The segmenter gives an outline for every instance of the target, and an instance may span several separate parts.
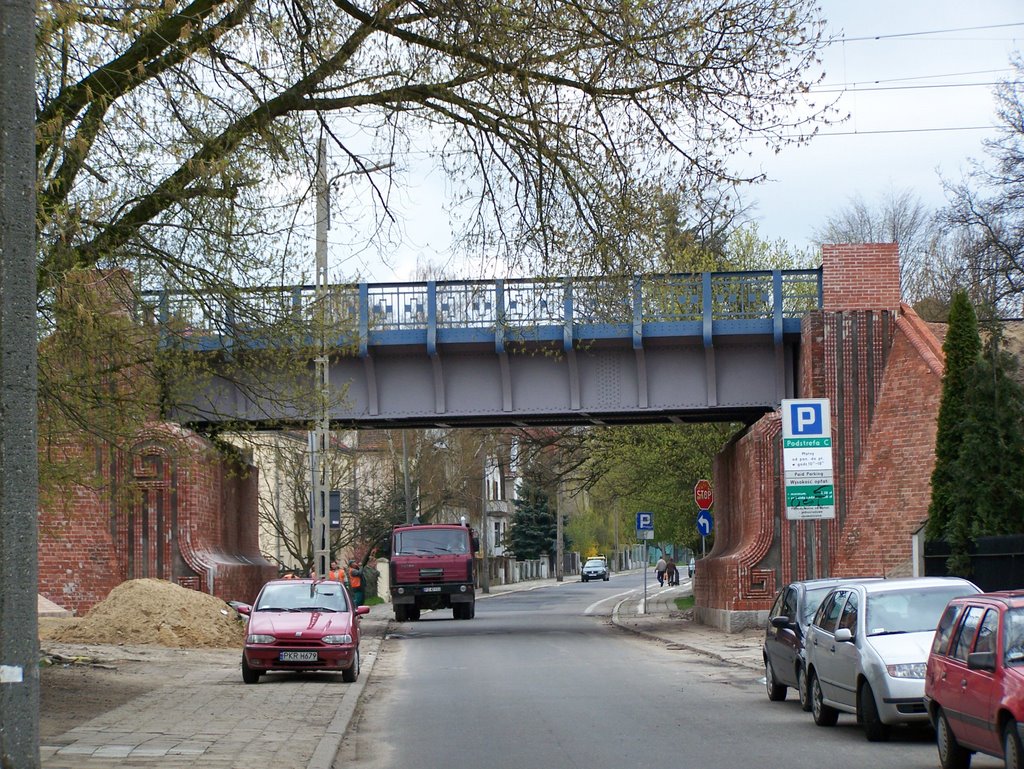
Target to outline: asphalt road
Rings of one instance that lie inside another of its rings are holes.
[[[890,743],[868,743],[852,718],[842,718],[837,728],[818,728],[796,702],[768,703],[761,678],[753,671],[637,637],[610,624],[610,609],[630,592],[642,588],[642,575],[625,575],[606,582],[570,582],[540,590],[507,594],[479,601],[474,621],[453,621],[450,612],[425,613],[419,622],[394,625],[383,645],[354,721],[333,764],[338,769],[378,769],[408,767],[417,769],[563,767],[618,769],[635,766],[713,769],[780,767],[799,769],[930,768],[938,765],[932,732],[899,728]],[[1001,766],[991,758],[975,757],[976,768]]]

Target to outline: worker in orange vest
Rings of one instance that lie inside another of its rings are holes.
[[[348,583],[352,596],[353,601],[356,606],[364,605],[364,595],[362,575],[361,571],[354,560],[349,560]]]
[[[339,567],[336,560],[331,560],[330,569],[327,575],[327,579],[338,581],[344,583],[346,579],[346,575],[345,570]]]

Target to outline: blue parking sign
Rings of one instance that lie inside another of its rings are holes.
[[[830,420],[829,403],[828,399],[793,399],[782,401],[783,438],[792,438],[831,437]]]
[[[653,531],[654,526],[653,521],[653,513],[649,512],[638,512],[636,515],[636,527],[637,531]]]

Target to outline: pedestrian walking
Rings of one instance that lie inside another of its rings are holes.
[[[658,560],[655,566],[656,576],[660,586],[664,586],[666,569],[667,569],[667,563],[664,557],[662,555]]]
[[[667,562],[666,567],[666,577],[669,586],[679,586],[679,574],[677,566],[673,558],[670,557]]]

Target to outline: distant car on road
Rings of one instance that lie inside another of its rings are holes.
[[[1024,724],[1024,590],[973,595],[951,601],[940,619],[928,660],[925,682],[925,703],[936,732],[940,765],[945,769],[968,769],[973,752],[979,752],[1003,758],[1008,769],[1020,769],[1024,764],[1021,729]]]
[[[688,575],[691,579],[694,574],[696,565],[696,561],[694,557],[690,557],[688,565]]]
[[[834,726],[840,712],[855,714],[869,741],[887,741],[893,724],[928,722],[924,701],[925,668],[939,619],[949,600],[981,592],[977,586],[967,580],[951,577],[932,577],[876,580],[834,587],[824,599],[808,629],[806,640],[807,683],[815,723],[820,726]]]
[[[313,671],[340,672],[345,682],[354,682],[358,676],[360,664],[359,652],[360,638],[359,618],[369,612],[368,606],[354,607],[344,585],[338,581],[305,579],[280,579],[265,583],[252,607],[242,603],[235,608],[247,619],[246,635],[241,664],[243,682],[250,684],[258,683],[260,675],[272,671]]]
[[[780,590],[769,612],[762,652],[765,668],[765,679],[768,698],[772,701],[784,701],[789,688],[796,689],[802,709],[810,712],[811,704],[806,684],[806,661],[804,643],[810,621],[832,587],[857,580],[838,578],[822,578],[789,583]]]
[[[583,567],[581,575],[581,581],[586,582],[593,579],[609,580],[609,573],[606,559],[602,557],[592,557],[587,560]]]

